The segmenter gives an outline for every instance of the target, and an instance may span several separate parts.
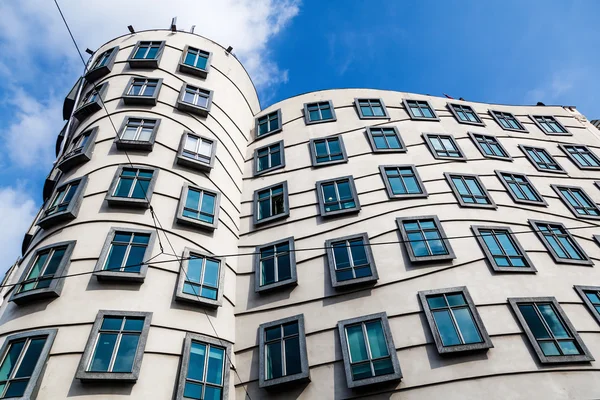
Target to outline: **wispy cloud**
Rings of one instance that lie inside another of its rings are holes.
[[[20,253],[21,244],[23,236],[37,212],[37,208],[34,201],[21,186],[16,187],[0,187],[0,216],[2,219],[2,225],[6,228],[0,230],[0,254],[2,261],[0,264],[0,271],[5,271],[16,260]]]

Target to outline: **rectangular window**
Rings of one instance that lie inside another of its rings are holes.
[[[103,106],[102,102],[105,97],[106,92],[108,88],[108,81],[94,87],[85,94],[83,95],[78,107],[73,113],[74,117],[81,122],[82,121],[89,116],[94,113],[101,110]]]
[[[506,189],[515,203],[519,203],[533,205],[548,206],[542,195],[540,194],[526,175],[501,171],[495,171],[496,174],[500,181]]]
[[[337,322],[344,363],[348,388],[353,388],[386,382],[399,380],[402,376],[386,313],[385,312]]]
[[[93,82],[106,75],[111,72],[115,62],[116,56],[119,50],[118,46],[107,50],[101,53],[91,65],[85,74],[85,78],[87,82]]]
[[[186,248],[184,252],[182,267],[179,276],[176,299],[179,300],[196,303],[212,307],[218,307],[222,305],[223,293],[224,275],[222,258],[215,257],[206,253]]]
[[[309,143],[311,155],[312,166],[328,165],[347,162],[348,160],[343,141],[342,136],[338,136],[334,137],[330,137],[321,139],[311,139]]]
[[[152,151],[158,128],[160,124],[160,119],[158,119],[126,117],[124,120],[115,142],[118,149],[126,149]]]
[[[78,188],[81,180],[76,180],[57,189],[48,206],[44,212],[44,216],[49,216],[58,213],[66,211]]]
[[[44,229],[47,229],[55,224],[75,219],[77,217],[81,202],[87,182],[87,175],[83,177],[66,182],[57,188],[54,194],[50,198],[47,203],[41,218],[36,224],[40,226]]]
[[[211,53],[194,47],[186,46],[182,54],[182,58],[179,64],[179,71],[195,75],[201,78],[206,79],[210,65]]]
[[[546,248],[550,253],[555,262],[561,264],[568,264],[591,265],[593,264],[586,254],[573,237],[566,229],[563,224],[559,223],[535,220],[527,220]]]
[[[187,167],[202,171],[210,171],[214,165],[217,142],[212,139],[194,134],[188,131],[185,131],[181,138],[177,156],[177,163]]]
[[[443,173],[460,205],[464,207],[497,208],[493,200],[477,175]]]
[[[584,170],[595,170],[600,169],[600,160],[587,146],[583,145],[567,145],[559,144],[559,148],[563,151],[578,168]]]
[[[423,134],[423,137],[434,158],[439,159],[459,160],[466,161],[466,158],[452,135],[432,134]]]
[[[389,118],[386,107],[381,99],[360,99],[356,98],[355,101],[355,106],[358,111],[360,119],[374,119]]]
[[[254,224],[257,224],[271,221],[289,216],[288,193],[287,186],[287,182],[283,182],[254,192],[254,212],[253,214]]]
[[[254,154],[254,176],[285,167],[284,146],[284,141],[278,141],[280,142],[273,143],[266,146],[255,149]]]
[[[451,112],[460,124],[461,123],[481,126],[485,125],[478,115],[471,106],[458,104],[448,103],[448,107]]]
[[[344,287],[350,285],[366,283],[375,283],[378,279],[378,275],[369,242],[368,235],[364,233],[336,239],[328,240],[325,243],[332,285],[333,288]]]
[[[218,215],[220,200],[220,194],[215,191],[190,185],[186,183],[183,187],[178,207],[177,218],[177,222],[211,230],[216,229],[218,222]]]
[[[106,197],[109,205],[114,206],[129,206],[146,208],[149,204],[152,194],[158,171],[134,166],[132,167],[120,166],[117,170]]]
[[[348,176],[332,180],[320,181],[316,183],[317,194],[319,202],[321,216],[336,215],[351,212],[356,212],[360,211],[360,204],[352,176]]]
[[[256,137],[258,138],[273,134],[281,131],[282,126],[281,117],[281,110],[279,109],[256,119]]]
[[[403,141],[396,127],[367,127],[367,134],[373,152],[406,152],[407,150]]]
[[[490,110],[490,114],[496,121],[504,130],[520,132],[528,133],[528,131],[512,113]]]
[[[91,70],[105,66],[108,63],[113,52],[113,49],[109,49],[102,53],[98,57],[92,65],[90,69]]]
[[[78,155],[83,153],[87,153],[86,149],[89,147],[90,141],[95,140],[97,128],[92,129],[84,132],[72,140],[72,141],[67,148],[63,156],[63,161],[68,158],[74,157]]]
[[[164,42],[158,42],[144,41],[138,43],[132,57],[134,59],[156,59],[161,48]]]
[[[426,198],[428,195],[423,183],[420,178],[414,165],[383,165],[379,167],[388,195],[390,199],[399,198],[397,199],[412,198]]]
[[[131,78],[123,94],[124,103],[128,105],[140,104],[145,105],[156,105],[158,94],[162,85],[162,79],[156,79],[133,77],[135,78]]]
[[[468,134],[476,146],[483,156],[487,158],[503,160],[512,161],[512,158],[504,148],[497,138],[493,136],[468,132]]]
[[[571,135],[571,133],[560,123],[552,116],[538,116],[530,115],[530,117],[538,127],[545,133],[549,135]]]
[[[336,120],[335,110],[331,101],[323,101],[325,102],[307,103],[304,104],[304,108],[305,124],[311,124],[323,122],[334,121]]]
[[[146,262],[151,256],[156,233],[152,231],[114,228],[111,228],[95,268],[94,273],[99,280],[105,279],[128,280],[139,282],[143,281],[147,272],[147,266]]]
[[[438,116],[428,102],[423,100],[419,101],[415,100],[408,100],[404,99],[403,102],[406,109],[411,119],[416,120],[439,120]]]
[[[212,103],[213,91],[194,86],[184,83],[181,90],[177,104],[177,108],[180,110],[198,114],[203,117],[207,116],[210,110]]]
[[[439,220],[437,216],[423,216],[421,217],[402,217],[396,219],[402,238],[407,250],[409,257],[412,262],[421,262],[443,260],[451,260],[456,258]]]
[[[573,186],[550,185],[569,209],[576,217],[594,219],[600,218],[600,210],[596,204],[587,194],[582,188]]]
[[[493,346],[481,319],[466,287],[456,287],[451,288],[423,291],[419,291],[419,297],[436,344],[438,353],[443,354],[481,350],[487,350]]]
[[[557,300],[553,297],[535,297],[531,298],[509,298],[508,301],[525,333],[538,356],[541,363],[588,362],[594,360],[589,351],[568,319]]]
[[[517,145],[521,149],[528,159],[535,167],[538,171],[545,172],[557,173],[566,174],[566,172],[558,162],[550,155],[548,151],[542,148],[530,147],[532,146]]]
[[[254,264],[255,274],[255,291],[260,292],[291,285],[297,285],[296,265],[294,247],[294,239],[291,237],[286,239],[262,245],[256,248]]]
[[[600,324],[600,287],[594,286],[585,286],[575,285],[574,288],[583,301],[586,306],[598,323]]]
[[[537,272],[533,264],[509,227],[487,226],[470,226],[489,263],[494,271],[499,272]]]
[[[290,383],[309,381],[309,373],[304,324],[304,316],[302,314],[280,320],[259,325],[259,352],[260,356],[259,387],[264,388]]]

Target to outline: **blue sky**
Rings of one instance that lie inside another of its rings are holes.
[[[112,37],[126,33],[126,25],[133,24],[138,30],[169,26],[170,16],[178,16],[178,27],[185,29],[196,24],[196,32],[233,47],[237,56],[244,61],[258,88],[263,106],[300,93],[327,88],[366,87],[421,93],[440,96],[444,93],[474,101],[534,105],[538,100],[548,104],[574,105],[590,119],[600,118],[600,81],[597,77],[600,63],[599,1],[520,0],[498,1],[412,1],[232,0],[209,1],[187,0],[141,0],[90,2],[83,8],[79,0],[59,0],[64,12],[82,49],[94,49]],[[62,100],[82,68],[52,1],[44,0],[22,0],[0,4],[0,74],[0,218],[9,229],[0,229],[0,272],[8,267],[18,255],[23,234],[41,205],[41,187],[53,161],[53,148],[56,136],[64,123],[61,119]],[[118,7],[121,12],[117,15],[110,12]]]

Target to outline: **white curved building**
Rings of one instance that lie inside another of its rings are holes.
[[[24,240],[22,262],[8,273],[0,320],[0,398],[60,399],[64,398],[207,399],[491,398],[596,398],[600,391],[595,355],[600,354],[600,275],[593,266],[600,258],[598,243],[600,184],[600,132],[572,107],[493,105],[399,92],[365,89],[326,90],[299,95],[261,110],[253,84],[240,62],[217,43],[190,33],[152,30],[119,37],[103,45],[91,59],[83,85],[76,85],[65,101],[64,117],[69,120],[57,143],[58,160],[44,187],[45,205]]]

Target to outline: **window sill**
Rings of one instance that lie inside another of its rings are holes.
[[[180,100],[177,101],[177,106],[176,108],[181,111],[189,112],[200,116],[205,118],[208,116],[210,108],[210,103],[208,108],[206,108],[187,103]]]
[[[102,77],[110,73],[112,69],[107,65],[103,65],[105,66],[95,68],[91,70],[86,74],[84,78],[88,83],[92,83]]]
[[[208,172],[212,169],[213,165],[209,164],[181,155],[177,155],[176,162],[179,165],[183,166],[202,171]]]
[[[360,206],[357,206],[352,208],[333,211],[327,211],[321,210],[321,217],[324,218],[336,217],[336,216],[348,214],[355,214],[359,213],[361,208]]]
[[[288,218],[289,216],[289,210],[288,212],[280,214],[275,215],[267,218],[260,219],[254,219],[253,222],[255,226],[263,225],[268,223],[282,219]]]
[[[296,276],[294,278],[261,286],[259,285],[255,285],[255,293],[268,293],[273,292],[278,290],[297,286],[298,282]]]
[[[34,289],[24,292],[19,293],[13,292],[9,300],[9,301],[21,306],[27,304],[41,300],[47,299],[51,299],[56,298],[60,296],[62,290],[56,287],[51,288]],[[52,281],[51,286],[53,282],[56,286],[56,281]],[[18,284],[15,288],[20,286]]]
[[[121,207],[144,208],[149,208],[149,200],[145,198],[141,199],[126,198],[122,198],[110,196],[107,196],[106,201],[110,207]],[[150,197],[147,192],[146,197]]]
[[[122,140],[116,137],[115,142],[116,148],[119,150],[129,150],[148,151],[148,152],[153,150],[154,140],[149,141],[129,140]]]
[[[139,372],[135,373],[123,373],[101,372],[83,372],[77,371],[75,378],[83,382],[107,382],[108,385],[111,382],[120,382],[135,383],[138,378]]]
[[[177,222],[180,224],[193,227],[198,228],[209,231],[213,231],[217,228],[218,224],[218,220],[215,219],[215,222],[212,224],[188,217],[180,215],[176,217]]]
[[[202,297],[198,294],[198,296],[190,294],[183,293],[178,291],[175,296],[175,300],[181,302],[192,303],[201,306],[205,306],[211,308],[217,308],[222,306],[222,296],[220,301],[218,296],[216,300],[214,300]],[[217,290],[221,290],[220,288]]]
[[[157,69],[159,66],[159,59],[135,59],[129,58],[127,62],[130,68],[152,69]]]
[[[56,213],[45,217],[39,220],[36,225],[40,226],[43,229],[47,229],[55,225],[66,222],[70,221],[76,218],[72,211],[64,211],[62,212]]]
[[[300,384],[310,382],[310,375],[308,371],[306,372],[301,372],[297,374],[282,377],[263,381],[259,383],[259,387],[267,390],[272,389],[278,389],[287,386],[291,386]]]
[[[82,121],[94,113],[99,111],[103,108],[98,101],[93,101],[93,102],[80,106],[78,109],[74,111],[73,115],[78,121]]]
[[[83,152],[77,152],[79,153],[64,156],[62,160],[57,164],[57,168],[61,170],[62,172],[66,172],[79,165],[90,161],[91,157],[87,154]]]
[[[143,283],[145,279],[147,269],[147,265],[141,265],[141,272],[126,272],[110,271],[100,270],[93,273],[99,282],[105,281],[126,282]]]
[[[123,98],[123,103],[126,105],[142,105],[155,106],[157,103],[157,97],[155,96],[133,96],[125,95],[121,98]]]
[[[183,73],[185,73],[199,77],[203,79],[206,79],[208,72],[208,70],[202,69],[179,62],[179,71]]]

